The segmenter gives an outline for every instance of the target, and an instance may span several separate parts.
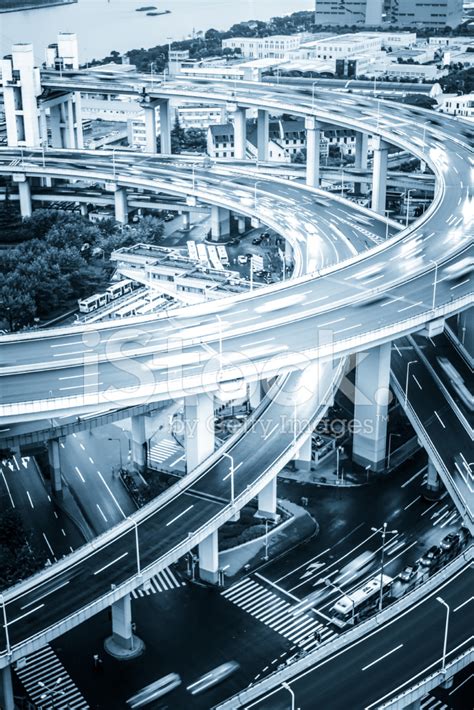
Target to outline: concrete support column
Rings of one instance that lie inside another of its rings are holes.
[[[18,182],[20,206],[20,210],[22,218],[27,218],[31,217],[32,213],[32,207],[31,190],[29,181],[27,177],[23,175],[17,177],[13,179]]]
[[[61,114],[60,105],[56,105],[49,108],[50,114],[50,121],[51,139],[51,143],[52,147],[61,148],[63,147],[63,143],[61,127]]]
[[[269,115],[267,111],[262,109],[258,109],[257,118],[257,152],[258,161],[268,161],[269,143]]]
[[[244,160],[246,156],[246,107],[237,107],[234,113],[234,155],[237,160]]]
[[[215,584],[218,580],[218,531],[216,530],[200,543],[198,547],[199,555],[199,572],[201,580]]]
[[[144,105],[145,134],[146,143],[145,148],[146,152],[153,153],[157,153],[157,141],[156,118],[155,106],[151,105]]]
[[[389,145],[380,138],[376,137],[375,142],[373,158],[373,172],[372,201],[371,206],[374,211],[381,215],[385,215],[387,176],[388,152]]]
[[[357,354],[357,361],[355,397],[353,452],[353,460],[363,466],[370,465],[371,470],[378,471],[385,469],[387,426],[387,414],[388,410],[391,344],[387,343],[367,351]]]
[[[48,458],[52,489],[55,494],[62,494],[62,489],[61,467],[60,458],[60,444],[59,439],[50,439],[48,442]]]
[[[147,443],[145,425],[145,415],[138,415],[131,418],[132,452],[132,460],[135,468],[139,471],[143,471],[146,467],[147,455]]]
[[[417,699],[412,702],[404,707],[404,710],[420,710],[421,705],[419,699]]]
[[[160,125],[161,147],[161,154],[171,154],[171,126],[170,109],[169,100],[162,100],[160,103]]]
[[[245,217],[238,217],[237,227],[239,235],[245,233],[246,228],[246,224]]]
[[[85,203],[81,203],[80,206],[80,213],[82,217],[88,217],[88,209],[86,204]]]
[[[122,224],[128,224],[128,207],[127,194],[125,188],[123,188],[116,186],[114,195],[115,215],[115,220]]]
[[[8,665],[0,669],[0,703],[2,710],[15,710],[15,706],[11,674],[11,667]]]
[[[319,187],[320,174],[320,123],[313,117],[308,117],[305,119],[306,137],[306,149],[307,153],[306,164],[306,185],[313,187]]]
[[[76,144],[77,149],[83,149],[84,147],[83,131],[82,122],[82,101],[80,92],[74,92],[74,116],[75,122]]]
[[[458,318],[458,336],[459,340],[470,356],[474,358],[474,308],[472,307],[459,313]]]
[[[214,452],[215,435],[214,430],[214,404],[212,395],[205,393],[186,398],[185,403],[185,438],[187,471],[189,472],[193,470],[209,456]]]
[[[188,212],[183,212],[182,215],[182,227],[185,231],[190,229],[191,220],[190,222],[190,213]]]
[[[355,161],[354,168],[361,170],[366,170],[368,161],[368,136],[366,133],[358,132],[356,134],[355,157]],[[357,194],[365,193],[367,188],[365,183],[354,182],[354,192]]]
[[[258,517],[273,517],[276,515],[277,505],[277,475],[259,492],[258,497]]]
[[[217,240],[224,236],[228,235],[230,232],[230,210],[213,205],[211,208],[211,234],[212,240]]]
[[[248,394],[248,398],[251,410],[255,410],[260,403],[262,399],[262,387],[260,381],[251,382],[248,386],[249,393]]]
[[[66,101],[66,108],[67,122],[66,120],[67,147],[74,149],[76,148],[76,139],[74,107],[72,96]]]
[[[308,471],[311,467],[312,455],[312,435],[310,435],[305,442],[301,447],[298,452],[295,456],[294,461],[294,465],[296,470],[304,471]]]
[[[132,622],[131,603],[130,593],[126,595],[111,605],[112,627],[112,635],[105,640],[104,647],[107,652],[114,657],[123,660],[130,659],[137,656],[143,651],[144,647],[143,641],[133,634],[134,627]]]

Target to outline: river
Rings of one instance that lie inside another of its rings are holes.
[[[77,4],[0,14],[0,51],[2,56],[10,52],[12,43],[33,42],[38,63],[44,62],[44,50],[47,45],[56,41],[57,32],[75,32],[78,36],[81,62],[102,58],[114,49],[121,52],[136,48],[146,48],[165,43],[169,37],[178,40],[189,36],[192,32],[212,28],[224,30],[237,22],[252,19],[268,20],[271,16],[278,16],[297,11],[314,9],[314,0],[80,0]],[[158,11],[169,9],[172,14],[153,17],[148,16],[143,12],[136,12],[136,7],[157,6]]]

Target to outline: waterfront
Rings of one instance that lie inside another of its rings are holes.
[[[165,43],[169,37],[178,40],[190,35],[193,31],[206,30],[211,27],[224,30],[237,22],[252,19],[266,20],[273,16],[283,15],[291,12],[314,9],[314,0],[239,0],[154,0],[150,3],[139,0],[81,0],[76,4],[3,14],[0,21],[0,49],[2,56],[10,52],[12,43],[19,42],[33,42],[38,63],[44,61],[44,48],[50,43],[56,41],[56,34],[61,31],[76,32],[79,38],[80,58],[82,62],[103,57],[113,50],[121,52],[136,48],[146,48]],[[171,14],[151,18],[142,12],[136,12],[136,8],[149,4],[156,6],[158,11],[171,10]]]

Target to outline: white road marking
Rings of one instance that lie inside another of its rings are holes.
[[[187,508],[172,519],[166,523],[166,527],[167,527],[172,524],[184,515],[190,510],[194,507],[194,503],[187,507]]]
[[[362,668],[362,671],[364,671],[371,667],[385,658],[390,655],[402,648],[404,644],[402,643],[393,649],[367,665]]]
[[[129,554],[126,552],[121,555],[98,570],[97,569],[94,573],[93,572],[94,576],[99,574],[114,564],[115,564]]]

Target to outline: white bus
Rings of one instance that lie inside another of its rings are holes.
[[[187,248],[189,257],[194,260],[198,260],[198,254],[195,241],[190,240],[185,244],[187,244]]]
[[[229,260],[226,248],[224,245],[218,245],[217,248],[217,253],[219,258],[221,262],[224,267],[229,266]]]
[[[133,287],[133,282],[129,279],[126,279],[113,283],[105,290],[108,295],[109,301],[112,301],[118,298],[127,293],[131,292]]]
[[[212,268],[219,270],[225,270],[219,258],[217,250],[214,245],[210,245],[206,248],[208,249],[208,253]]]
[[[368,616],[378,606],[380,595],[380,586],[381,582],[380,575],[378,575],[367,582],[361,587],[353,592],[339,598],[329,611],[332,623],[340,628],[358,623],[362,619]],[[387,575],[383,575],[383,597],[388,595],[393,579]]]
[[[94,311],[101,307],[105,306],[108,302],[108,297],[106,293],[99,293],[78,301],[79,311],[82,313],[89,313]]]
[[[197,245],[197,253],[199,261],[204,262],[202,263],[208,264],[209,260],[207,252],[206,245],[199,243]]]

